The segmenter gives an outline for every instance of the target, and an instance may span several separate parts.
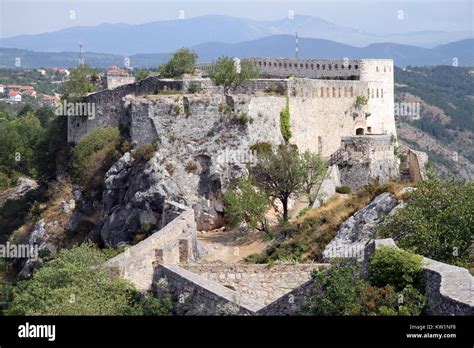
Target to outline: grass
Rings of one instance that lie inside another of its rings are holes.
[[[398,199],[407,198],[399,191],[408,185],[403,183],[393,182],[382,185],[376,184],[369,185],[359,190],[344,197],[337,195],[333,197],[317,209],[310,209],[303,215],[299,217],[294,221],[286,224],[275,227],[273,233],[275,237],[272,243],[262,254],[252,255],[246,258],[246,262],[265,263],[291,259],[301,262],[320,262],[322,259],[322,254],[326,245],[334,238],[341,224],[356,212],[367,205],[378,195],[384,192],[390,192]]]

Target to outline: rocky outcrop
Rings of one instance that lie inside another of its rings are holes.
[[[382,223],[386,216],[397,210],[398,202],[391,194],[386,192],[375,197],[369,205],[361,209],[342,224],[336,236],[326,247],[323,253],[323,259],[329,259],[339,257],[353,257],[362,258],[365,246],[367,242],[375,237],[373,228]]]
[[[30,235],[28,242],[30,246],[37,246],[37,254],[35,258],[30,258],[26,260],[24,265],[18,275],[23,278],[30,278],[35,270],[42,264],[42,260],[44,257],[49,255],[57,250],[57,248],[51,239],[49,233],[49,229],[53,228],[56,222],[46,222],[43,218],[36,223],[34,228]]]

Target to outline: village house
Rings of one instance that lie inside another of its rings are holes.
[[[22,100],[21,92],[17,91],[10,91],[8,95],[9,97],[9,101],[12,102],[21,102]]]

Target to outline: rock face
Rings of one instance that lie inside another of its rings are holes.
[[[326,247],[323,253],[323,259],[329,259],[339,257],[353,257],[362,258],[365,245],[369,240],[374,238],[374,227],[383,222],[384,218],[392,212],[397,210],[398,202],[390,193],[383,193],[374,198],[370,204],[361,209],[342,224],[336,236]]]
[[[56,247],[50,240],[48,233],[48,229],[54,226],[55,221],[47,223],[41,218],[36,224],[32,232],[28,241],[28,244],[32,246],[37,246],[38,257],[27,259],[22,269],[19,273],[19,276],[23,278],[29,278],[33,273],[42,263],[42,258],[56,251]]]

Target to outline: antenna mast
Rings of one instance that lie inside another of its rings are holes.
[[[83,45],[82,42],[79,42],[80,51],[79,54],[79,65],[84,65],[83,49]]]
[[[298,59],[298,53],[299,49],[298,44],[298,34],[296,31],[295,36],[295,58]]]

